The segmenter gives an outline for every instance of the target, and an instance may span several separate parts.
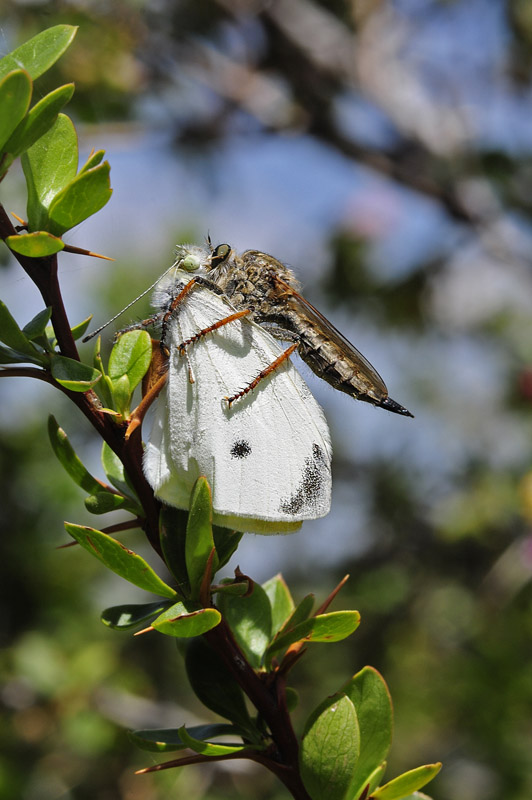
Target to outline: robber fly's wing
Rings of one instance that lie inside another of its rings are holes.
[[[202,286],[197,286],[187,296],[170,321],[167,341],[170,351],[169,375],[166,387],[159,398],[152,432],[145,451],[144,468],[147,479],[162,502],[182,508],[188,508],[191,489],[198,475],[206,475],[213,490],[214,523],[236,530],[263,533],[289,532],[298,529],[303,521],[326,515],[330,505],[331,479],[330,465],[331,451],[328,428],[322,412],[303,380],[289,359],[266,377],[252,391],[229,406],[224,397],[232,396],[255,378],[282,353],[282,348],[264,329],[245,318],[234,321],[201,338],[187,348],[187,358],[179,354],[179,344],[235,311],[229,302]],[[195,383],[189,381],[191,370]]]
[[[357,372],[363,373],[379,392],[387,397],[388,391],[384,381],[375,368],[355,346],[349,342],[338,329],[309,302],[282,279],[276,276],[275,282],[289,298],[290,305],[301,313],[315,327],[323,333],[338,349],[345,360],[350,360],[355,366]]]

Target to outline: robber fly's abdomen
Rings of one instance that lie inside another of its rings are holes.
[[[363,399],[378,405],[387,395],[376,390],[359,370],[358,365],[346,358],[344,353],[309,321],[302,318],[297,323],[297,333],[299,337],[298,351],[301,357],[314,372],[336,389],[344,392],[357,399]]]

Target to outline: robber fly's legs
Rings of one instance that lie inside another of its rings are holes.
[[[223,326],[241,318],[251,313],[249,309],[246,309],[227,316],[200,331],[180,344],[178,348],[181,355],[185,354],[188,346],[193,344],[208,334],[217,330]]]
[[[248,385],[231,396],[223,398],[227,403],[230,409],[233,402],[243,397],[255,388],[259,383],[263,379],[280,367],[280,365],[286,361],[297,348],[298,344],[296,342],[289,347],[270,364],[259,373]]]
[[[157,317],[162,320],[161,331],[161,348],[166,355],[168,355],[168,350],[165,344],[167,333],[169,323],[175,311],[190,291],[197,285],[205,286],[217,294],[222,295],[223,291],[217,286],[206,279],[202,276],[195,276],[188,282],[172,301],[168,309]],[[226,321],[222,320],[214,326],[208,328],[198,334],[190,340],[181,344],[179,348],[180,352],[189,344],[198,339],[207,333],[226,323]],[[227,318],[227,322],[237,319],[245,314],[250,313],[246,311]]]

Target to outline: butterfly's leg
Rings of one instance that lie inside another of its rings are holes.
[[[163,358],[158,347],[153,346],[159,344],[152,339],[153,355],[149,370],[143,381],[143,396],[141,401],[137,407],[132,411],[129,421],[125,436],[127,441],[134,430],[140,426],[146,413],[165,385],[168,376],[167,359]]]
[[[254,389],[258,385],[260,381],[279,368],[280,365],[289,358],[292,353],[297,349],[298,344],[294,343],[289,347],[269,365],[264,369],[245,387],[229,397],[224,398],[230,408],[234,401],[244,396]]]
[[[160,322],[163,317],[163,312],[159,312],[146,319],[131,324],[122,328],[115,333],[113,341],[115,342],[125,333],[134,330],[144,330]]]

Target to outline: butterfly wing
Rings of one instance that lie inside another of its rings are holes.
[[[162,502],[188,509],[190,492],[197,477],[205,474],[213,490],[214,523],[237,530],[262,533],[290,532],[299,528],[303,520],[323,516],[329,511],[331,486],[331,450],[328,428],[323,413],[294,366],[289,359],[261,381],[255,389],[229,406],[225,399],[247,385],[282,352],[278,344],[266,331],[245,318],[222,326],[187,348],[189,362],[179,354],[179,345],[199,331],[234,312],[227,300],[202,287],[196,287],[187,296],[170,323],[170,359],[168,382],[159,399],[151,436],[146,448],[144,466],[146,477]],[[189,382],[189,365],[194,377],[194,384]]]

